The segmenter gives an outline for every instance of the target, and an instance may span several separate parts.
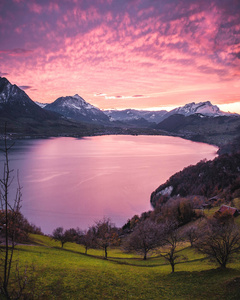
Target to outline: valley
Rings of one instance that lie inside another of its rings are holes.
[[[218,107],[211,104],[209,101],[197,103],[190,103],[169,112],[165,111],[140,111],[131,109],[120,111],[116,110],[102,111],[87,102],[78,95],[58,98],[57,100],[50,104],[45,105],[37,104],[31,100],[25,92],[15,85],[12,85],[5,77],[0,77],[0,137],[4,134],[5,123],[7,123],[7,132],[11,138],[39,138],[63,136],[77,137],[115,134],[140,135],[161,135],[176,136],[195,141],[221,146],[228,144],[239,136],[240,124],[240,116],[237,114],[231,114],[220,111]]]
[[[30,99],[27,94],[4,78],[0,78],[0,133],[2,138],[17,140],[20,145],[10,157],[14,163],[12,168],[21,170],[24,189],[24,202],[21,208],[23,215],[17,221],[18,237],[25,244],[14,245],[13,264],[30,265],[35,262],[33,269],[27,272],[28,284],[22,295],[30,299],[47,299],[63,298],[78,299],[80,293],[83,299],[98,298],[117,298],[146,299],[146,294],[152,299],[185,299],[190,293],[197,299],[220,299],[239,299],[238,283],[240,278],[238,261],[240,248],[239,217],[220,213],[221,205],[239,213],[239,138],[240,116],[223,112],[209,102],[191,103],[172,111],[146,112],[133,110],[104,112],[91,105],[78,95],[60,98],[42,108]],[[209,256],[198,251],[201,238],[203,243],[212,233],[206,230],[210,224],[214,224],[220,233],[231,225],[236,235],[235,247],[227,266],[222,267],[216,259],[209,262]],[[126,244],[133,239],[140,238],[140,245],[131,247]],[[149,249],[143,249],[142,244],[145,230]],[[187,233],[192,229],[196,239],[190,243]],[[16,288],[13,271],[10,290]],[[54,237],[54,228],[63,235],[58,238]],[[216,157],[216,147],[207,144],[218,146],[220,156]],[[202,285],[210,285],[206,293]],[[136,201],[132,200],[128,191],[132,193]],[[121,206],[114,207],[114,200]],[[24,274],[23,266],[18,274]],[[136,285],[141,285],[140,289],[136,292]],[[106,155],[102,163],[99,158]],[[61,246],[58,241],[65,239]],[[2,215],[2,223],[7,223]],[[162,154],[163,160],[157,162]],[[115,176],[117,185],[113,185]],[[164,169],[168,171],[163,177]],[[230,286],[233,294],[228,292]]]

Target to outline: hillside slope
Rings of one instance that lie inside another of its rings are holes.
[[[240,196],[240,152],[231,155],[225,154],[220,156],[211,161],[202,161],[194,166],[187,167],[170,177],[165,183],[160,185],[151,195],[151,203],[154,208],[162,196],[172,197],[178,195],[184,197],[192,195],[200,195],[208,198],[216,196],[220,197],[228,201],[235,197]]]
[[[213,117],[204,116],[200,114],[194,114],[189,116],[185,116],[180,114],[172,115],[157,125],[155,128],[158,129],[164,130],[170,134],[179,136],[196,141],[206,142],[211,144],[222,145],[227,143],[231,141],[239,135],[240,129],[240,115],[223,116]]]

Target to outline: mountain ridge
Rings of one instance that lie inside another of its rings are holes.
[[[196,114],[204,116],[212,117],[227,116],[233,116],[238,114],[226,112],[221,111],[218,106],[214,105],[209,101],[199,102],[197,103],[193,102],[185,104],[184,106],[178,107],[170,111],[162,110],[151,111],[145,110],[130,109],[120,110],[108,110],[104,111],[109,117],[111,121],[127,121],[134,120],[142,118],[146,119],[149,123],[149,125],[152,123],[159,123],[172,115],[177,114],[188,116]]]
[[[25,92],[16,85],[11,84],[5,77],[0,77],[0,139],[5,131],[5,126],[7,126],[7,131],[12,138],[40,137],[59,136],[81,136],[92,135],[96,132],[99,132],[102,128],[98,127],[89,126],[80,122],[77,123],[63,118],[58,113],[46,110],[42,108],[33,101],[31,99]]]
[[[77,121],[80,121],[94,123],[101,123],[99,124],[107,123],[109,122],[109,118],[98,108],[90,104],[77,94],[73,95],[75,96],[58,97],[53,103],[45,105],[44,109],[47,110],[56,112],[64,116],[64,117],[73,119]]]
[[[204,116],[214,117],[223,116],[227,116],[234,115],[233,113],[225,112],[221,111],[218,107],[219,106],[213,105],[210,101],[207,101],[203,102],[197,102],[199,103],[192,102],[184,105],[184,106],[176,108],[172,110],[168,113],[168,116],[174,114],[181,114],[185,116],[189,116],[195,114],[200,114]]]
[[[4,122],[8,121],[9,131],[22,136],[60,136],[77,136],[107,134],[127,134],[166,135],[177,136],[188,139],[221,146],[229,142],[239,135],[240,127],[240,115],[222,112],[209,101],[197,103],[193,102],[168,112],[164,111],[147,111],[130,109],[123,111],[110,111],[114,116],[108,115],[98,108],[90,104],[77,94],[73,96],[60,97],[52,103],[47,104],[45,108],[41,108],[37,103],[33,102],[27,94],[17,86],[12,84],[5,78],[0,77],[0,108],[1,126],[0,131],[3,132]]]
[[[55,115],[42,109],[33,101],[30,98],[27,94],[16,85],[12,85],[5,77],[0,77],[0,116],[4,118],[5,117],[9,117],[10,119],[27,118],[33,118],[38,120],[57,119]]]

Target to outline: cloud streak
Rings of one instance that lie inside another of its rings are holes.
[[[70,0],[57,1],[53,0],[14,1],[0,2],[0,35],[3,47],[0,47],[1,72],[11,74],[9,79],[16,83],[20,83],[37,88],[29,90],[29,95],[36,100],[44,102],[54,101],[59,96],[78,93],[91,102],[92,96],[99,107],[107,108],[109,100],[116,100],[116,106],[124,107],[132,105],[141,107],[184,104],[190,100],[207,99],[219,103],[239,100],[240,52],[240,3],[234,0],[193,1],[187,0],[155,1],[133,0],[90,1]],[[95,90],[104,90],[104,94],[96,95]],[[180,91],[177,98],[176,91]]]
[[[118,95],[112,96],[114,95],[109,95],[102,93],[98,93],[96,94],[95,92],[94,96],[97,97],[104,97],[106,99],[127,99],[142,98],[147,98],[150,96],[146,95],[134,95],[130,96]]]
[[[32,88],[32,86],[19,86],[19,88],[23,90],[27,90]]]

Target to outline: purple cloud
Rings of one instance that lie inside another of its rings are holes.
[[[0,76],[8,76],[9,74],[10,73],[2,72],[0,70]]]
[[[0,54],[6,54],[14,56],[17,56],[26,55],[34,51],[20,48],[15,48],[17,49],[0,50]]]
[[[233,53],[233,55],[239,59],[240,59],[240,51],[236,53]]]
[[[140,98],[145,97],[147,96],[141,95],[134,95],[131,97],[136,98]]]
[[[19,86],[20,89],[24,90],[31,89],[33,87],[31,86]]]
[[[189,97],[189,91],[201,91],[205,85],[207,92],[211,89],[218,90],[220,81],[232,81],[232,87],[238,86],[233,82],[239,77],[240,61],[240,2],[235,0],[212,0],[208,1],[198,0],[194,1],[190,0],[149,1],[143,0],[87,0],[31,0],[9,0],[0,2],[0,36],[1,40],[0,63],[4,63],[4,70],[6,74],[11,74],[13,82],[28,82],[30,86],[35,87],[36,92],[29,88],[32,97],[45,99],[49,94],[53,97],[74,93],[81,83],[82,94],[88,98],[92,96],[96,90],[104,90],[105,94],[96,94],[97,100],[103,106],[105,99],[115,99],[122,103],[128,98],[141,102],[147,94],[157,95],[176,89],[175,93],[186,90],[185,99]],[[223,97],[226,91],[218,93]],[[173,101],[178,101],[174,93]],[[45,94],[37,92],[44,89]],[[219,98],[219,94],[215,94],[215,99]],[[231,86],[227,91],[232,91]],[[158,105],[154,102],[152,106]]]

